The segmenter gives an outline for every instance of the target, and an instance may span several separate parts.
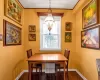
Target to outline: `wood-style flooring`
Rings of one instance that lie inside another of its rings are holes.
[[[42,73],[42,75],[40,73],[32,73],[32,80],[63,80],[63,72],[59,72],[57,74],[55,77],[55,74],[45,74],[45,73]],[[71,71],[69,72],[69,80],[84,80],[75,71]],[[26,72],[21,76],[19,80],[28,80],[28,73]],[[68,79],[65,79],[68,80]],[[57,77],[56,76],[57,76]]]

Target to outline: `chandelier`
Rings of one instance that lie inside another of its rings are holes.
[[[49,35],[52,28],[54,23],[54,19],[52,15],[51,4],[51,0],[49,0],[49,5],[48,14],[44,21],[45,21],[45,22],[48,27],[49,33]]]

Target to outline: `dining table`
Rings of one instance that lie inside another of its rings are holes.
[[[31,69],[31,65],[37,62],[42,63],[59,63],[63,65],[64,71],[64,80],[65,80],[66,76],[65,78],[65,73],[66,69],[65,71],[66,67],[66,62],[68,59],[61,53],[52,53],[54,54],[50,53],[43,53],[45,54],[41,53],[42,54],[38,53],[35,53],[34,55],[27,59],[28,63],[28,80],[33,80],[30,78],[35,76],[32,76]]]

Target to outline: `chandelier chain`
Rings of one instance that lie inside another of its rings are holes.
[[[49,7],[51,10],[51,0],[49,0]]]
[[[51,6],[51,0],[49,0],[49,8],[48,12],[51,13],[52,13]]]

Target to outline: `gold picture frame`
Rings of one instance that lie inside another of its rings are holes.
[[[29,41],[36,41],[36,34],[34,34],[30,33],[29,36]]]
[[[65,42],[72,42],[72,33],[70,32],[65,32]]]
[[[4,0],[4,15],[14,21],[21,25],[22,25],[22,11],[23,9],[20,5],[17,0]]]
[[[100,34],[100,25],[96,25],[95,27],[90,28],[86,30],[81,31],[81,47],[85,48],[96,49],[100,49],[100,36],[99,38]]]
[[[72,23],[70,22],[66,22],[65,25],[65,31],[71,31],[72,29]]]
[[[3,43],[4,46],[17,45],[21,45],[22,40],[21,37],[21,30],[23,30],[19,27],[5,20],[3,20],[3,32],[4,36]]]
[[[29,32],[36,32],[36,26],[34,25],[29,25]]]
[[[98,0],[91,0],[82,10],[82,21],[83,27],[81,28],[85,29],[93,26],[94,25],[98,24],[99,22],[99,17],[100,19],[99,13],[100,9],[99,8],[100,6],[99,5],[100,1]]]
[[[0,35],[0,41],[4,40],[3,39],[3,35],[1,33]]]

